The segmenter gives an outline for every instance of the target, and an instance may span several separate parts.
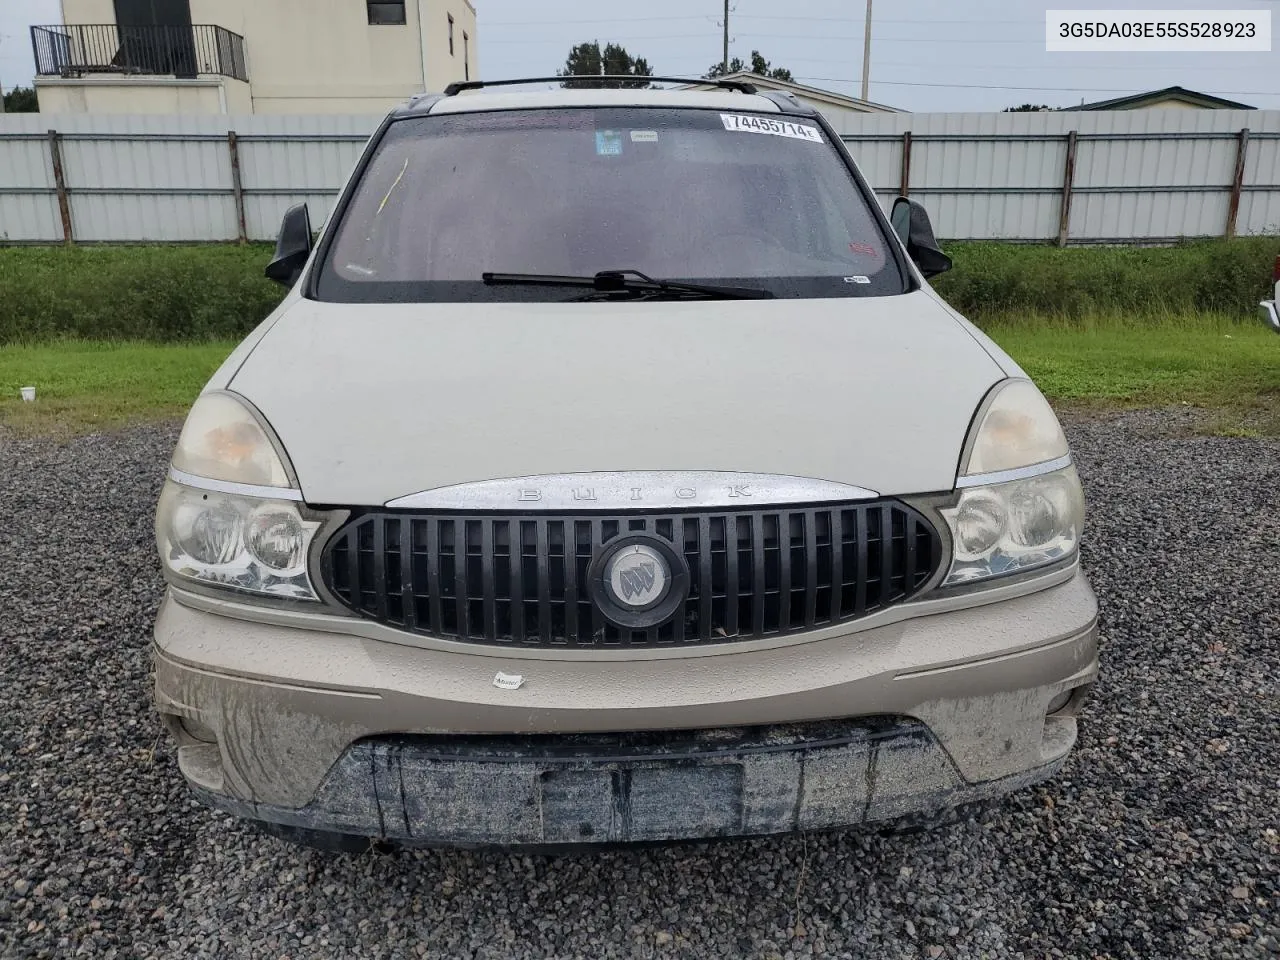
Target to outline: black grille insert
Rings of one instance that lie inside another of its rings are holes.
[[[327,586],[345,606],[373,620],[412,632],[470,642],[510,646],[566,648],[648,647],[723,643],[790,634],[856,619],[907,599],[933,576],[941,560],[941,543],[935,529],[916,511],[895,500],[811,507],[667,514],[576,515],[407,513],[386,511],[357,514],[325,544],[321,569]],[[630,630],[606,620],[587,591],[587,571],[593,557],[613,539],[638,532],[666,540],[685,559],[690,573],[688,594],[669,619],[651,628]]]

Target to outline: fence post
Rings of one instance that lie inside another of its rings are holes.
[[[1227,220],[1224,234],[1226,239],[1231,239],[1236,236],[1238,215],[1243,185],[1249,137],[1249,128],[1244,128],[1239,131],[1237,142],[1237,153],[1227,215]]]
[[[902,156],[900,190],[900,196],[909,197],[909,188],[912,142],[912,133],[908,130],[902,134]]]
[[[1064,179],[1061,205],[1060,220],[1057,244],[1061,247],[1067,244],[1069,232],[1069,226],[1077,148],[1077,131],[1073,130],[1067,135]]]
[[[68,194],[65,179],[60,147],[60,135],[56,130],[50,129],[47,133],[51,160],[65,244],[72,244],[74,239]]]
[[[227,137],[231,168],[232,184],[233,195],[237,218],[238,240],[241,245],[247,244],[247,236],[245,207],[238,148],[238,141],[237,134],[233,131],[228,131]]]

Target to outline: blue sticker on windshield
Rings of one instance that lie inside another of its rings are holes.
[[[596,153],[601,156],[621,156],[623,147],[623,139],[621,131],[607,130],[597,130],[596,135]]]

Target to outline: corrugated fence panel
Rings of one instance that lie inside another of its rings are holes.
[[[52,188],[54,184],[52,171],[49,163],[46,138],[39,134],[31,134],[27,136],[10,139],[0,138],[0,183],[5,188]]]
[[[900,137],[885,139],[863,139],[846,141],[846,145],[854,158],[867,181],[878,194],[897,195],[899,189],[902,154],[902,141]]]
[[[24,194],[5,194],[0,191],[0,242],[8,243],[21,242],[57,242],[62,240],[62,229],[56,199],[50,195]]]
[[[0,138],[0,242],[25,240],[56,241],[62,238],[61,222],[53,189],[54,181],[45,136],[33,131],[28,137]]]
[[[1239,233],[1244,234],[1280,234],[1280,136],[1273,135],[1267,139],[1254,133],[1251,137],[1246,161],[1244,183],[1261,188],[1269,186],[1271,190],[1246,188],[1242,195],[1239,216]]]
[[[1079,239],[1143,240],[1188,236],[1221,236],[1225,230],[1228,200],[1237,149],[1235,137],[1212,139],[1082,139],[1078,147],[1071,235]]]
[[[859,113],[841,110],[827,115],[827,119],[842,138],[846,136],[882,136],[888,138],[900,137],[903,132],[912,128],[913,115],[904,113]]]
[[[125,139],[125,134],[104,135],[72,133],[63,136],[62,147],[64,169],[69,187],[73,227],[77,239],[89,242],[107,240],[166,241],[233,240],[238,236],[233,197],[229,154],[225,134],[207,134],[198,139]]]
[[[233,202],[228,198],[208,194],[180,195],[134,194],[76,194],[71,197],[72,221],[76,239],[85,242],[197,242],[236,240],[238,232]]]
[[[304,202],[308,204],[313,226],[318,230],[328,217],[333,203],[360,155],[368,138],[382,118],[362,116],[260,116],[236,129],[240,140],[240,161],[245,192],[246,225],[249,239],[273,240],[284,213],[293,204]]]
[[[364,148],[370,129],[353,122],[334,122],[325,129],[287,130],[270,133],[240,133],[240,160],[246,193],[246,218],[249,237],[256,239],[274,238],[283,214],[289,206],[301,202],[308,203],[313,225],[317,230],[327,218],[333,203]]]
[[[285,213],[289,207],[298,203],[307,203],[313,227],[316,232],[322,227],[333,205],[337,188],[332,192],[305,194],[300,193],[252,195],[245,198],[247,232],[250,240],[274,241]]]
[[[1063,144],[1057,140],[950,139],[954,134],[945,134],[946,139],[932,139],[924,133],[915,141],[910,193],[937,213],[936,230],[943,237],[981,239],[1041,239],[1056,233],[1064,164]]]
[[[315,225],[321,224],[380,116],[288,116],[218,117],[162,115],[132,116],[88,116],[0,115],[0,242],[61,241],[62,230],[45,131],[58,129],[74,235],[79,241],[201,241],[237,239],[239,226],[233,191],[228,130],[237,131],[246,231],[250,239],[273,240],[285,208],[296,202],[308,202]],[[28,167],[40,171],[38,180],[26,172]]]
[[[1141,242],[1187,236],[1221,236],[1225,230],[1240,128],[1251,130],[1237,225],[1239,234],[1280,232],[1280,111],[1158,110],[977,114],[842,114],[838,129],[885,206],[901,191],[903,132],[912,132],[909,193],[928,208],[939,236],[950,239],[1054,240],[1058,237],[1068,132],[1079,133],[1068,240],[1080,242]],[[287,206],[306,201],[319,228],[380,116],[62,116],[0,115],[0,242],[45,242],[63,239],[46,131],[58,129],[74,235],[84,241],[231,240],[240,235],[227,133],[237,132],[246,236],[270,241]]]
[[[360,152],[363,142],[294,140],[284,141],[245,136],[240,138],[240,159],[245,188],[258,191],[271,190],[299,194],[332,192],[339,190]]]
[[[1275,154],[1259,152],[1273,141],[1258,139],[1256,134],[1280,131],[1280,111],[1144,111],[1083,113],[967,114],[917,114],[908,118],[915,142],[911,172],[911,194],[929,209],[939,236],[955,239],[1054,239],[1058,231],[1067,134],[1072,128],[1080,132],[1070,230],[1071,239],[1128,242],[1223,233],[1226,225],[1229,186],[1236,156],[1236,132],[1247,125],[1255,132],[1245,184],[1266,184],[1266,170],[1278,170]],[[1238,225],[1240,234],[1276,231],[1275,192],[1245,188]],[[868,121],[866,132],[883,130],[883,118]],[[845,125],[852,137],[863,133],[855,123]],[[1126,139],[1089,139],[1113,134]],[[1208,134],[1215,139],[1180,139]]]
[[[1073,202],[1070,229],[1071,237],[1081,241],[1114,241],[1166,240],[1181,237],[1222,236],[1225,228],[1228,202],[1226,194],[1196,193],[1180,193],[1169,191],[1111,192],[1076,196]]]
[[[1059,199],[1052,195],[994,193],[990,194],[949,194],[915,197],[924,203],[936,225],[937,236],[946,239],[1027,241],[1044,240],[1056,236],[1060,205]]]

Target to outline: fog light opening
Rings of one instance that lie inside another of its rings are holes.
[[[1049,701],[1046,711],[1046,716],[1051,716],[1060,712],[1070,704],[1075,691],[1073,689],[1062,692]]]
[[[217,743],[217,738],[214,730],[198,721],[188,717],[179,717],[178,722],[184,734],[194,740],[204,743]]]

